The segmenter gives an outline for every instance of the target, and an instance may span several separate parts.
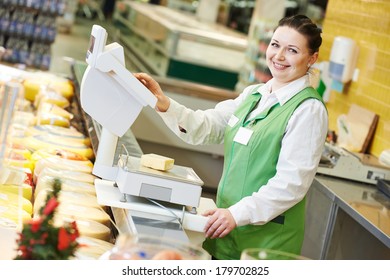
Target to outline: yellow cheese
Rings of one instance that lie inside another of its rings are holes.
[[[91,145],[89,137],[84,136],[83,134],[72,127],[67,128],[65,127],[50,125],[38,125],[40,126],[36,126],[28,127],[25,131],[25,135],[28,136],[47,134],[49,134],[52,136],[60,137],[59,139],[63,138],[65,142],[74,141],[85,144],[86,146],[90,146]]]
[[[2,217],[0,217],[0,227],[11,228],[17,228],[18,225],[17,225],[16,221],[13,220],[8,218]]]
[[[46,176],[55,177],[61,179],[69,179],[82,182],[93,184],[96,177],[94,175],[82,172],[73,171],[57,169],[53,169],[48,167],[44,167],[37,178],[36,182],[35,183],[39,182],[40,178]]]
[[[15,185],[9,184],[11,185],[0,185],[0,192],[5,192],[9,193],[18,194],[19,192],[19,188],[21,188],[23,197],[31,201],[32,197],[32,188],[30,185],[26,184],[22,184],[21,186]]]
[[[35,96],[34,104],[35,108],[39,108],[41,102],[45,102],[47,103],[54,104],[62,108],[66,108],[70,106],[70,104],[69,100],[54,90],[46,89],[48,90],[40,91],[39,94]]]
[[[69,203],[65,203],[63,202],[58,206],[57,211],[58,215],[69,217],[73,219],[82,219],[93,220],[108,226],[110,223],[110,218],[108,214],[104,211],[96,208],[83,206]]]
[[[62,203],[68,203],[75,204],[87,207],[92,207],[100,209],[101,206],[98,204],[97,199],[95,195],[88,194],[86,193],[66,191],[62,190],[59,195],[59,202]],[[36,196],[34,202],[34,214],[38,214],[41,207],[45,205],[47,195],[53,190],[45,189],[39,192]]]
[[[42,88],[49,88],[54,90],[69,100],[73,97],[74,93],[74,89],[72,84],[69,80],[52,74],[41,72],[42,73],[37,72],[35,75],[30,78],[26,78],[23,83],[25,99],[30,101],[34,101],[36,97],[39,93]]]
[[[99,259],[99,257],[108,251],[109,251],[115,246],[112,243],[98,239],[90,237],[82,236],[80,236],[77,240],[80,245],[81,245],[77,250],[75,254],[77,259]]]
[[[22,220],[22,222],[26,222],[31,219],[31,214],[22,209],[19,209],[17,206],[13,205],[1,205],[0,203],[0,218],[4,218],[9,219],[15,222],[16,223],[18,223],[19,218],[19,214]]]
[[[174,165],[174,159],[159,155],[151,153],[152,154],[145,154],[141,156],[141,165],[154,169],[165,171],[171,169]]]
[[[66,222],[70,222],[75,221],[77,225],[80,235],[94,238],[102,240],[109,241],[110,240],[111,232],[110,228],[103,224],[95,221],[93,220],[89,220],[80,218],[76,218],[74,219],[67,216],[64,216],[60,214],[56,214],[54,221],[55,226],[61,226]]]
[[[77,141],[72,141],[72,139],[60,137],[55,137],[48,135],[37,135],[33,136],[25,137],[21,142],[28,148],[34,151],[45,148],[57,149],[61,149],[70,151],[81,155],[89,159],[94,158],[94,153],[92,149],[84,144]]]
[[[61,178],[61,190],[64,191],[78,192],[96,196],[96,191],[94,185],[90,183],[82,182],[76,180],[68,179]],[[37,196],[40,192],[41,191],[46,189],[48,190],[52,190],[53,188],[53,180],[58,177],[51,176],[41,176],[39,179],[34,192],[34,197],[38,197]]]
[[[43,158],[39,160],[35,163],[34,174],[34,181],[36,181],[36,179],[39,175],[42,170],[47,167],[54,169],[61,170],[65,170],[81,172],[91,174],[93,166],[92,162],[88,160],[86,161],[71,160],[57,157],[50,157],[46,158]]]
[[[43,102],[42,101],[38,110],[38,116],[42,113],[49,113],[55,115],[55,116],[59,116],[68,120],[70,120],[73,118],[73,114],[72,114],[66,110],[54,104]]]
[[[36,123],[38,125],[53,125],[63,127],[69,127],[70,125],[70,120],[62,116],[56,115],[51,113],[43,112],[39,112],[41,113],[37,114]]]
[[[21,196],[19,201],[19,196],[16,194],[4,191],[1,191],[0,194],[0,205],[5,206],[9,205],[13,205],[17,207],[19,206],[19,204],[22,206],[23,210],[24,210],[31,215],[33,210],[32,202],[22,196]]]
[[[50,82],[49,86],[54,89],[58,92],[63,96],[69,100],[71,100],[74,95],[74,89],[72,83],[68,80],[61,80],[57,79]]]

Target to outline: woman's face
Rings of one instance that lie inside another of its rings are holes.
[[[281,26],[276,29],[266,52],[266,56],[267,64],[275,80],[280,84],[286,84],[305,75],[310,65],[314,64],[318,56],[318,53],[310,54],[307,39],[301,34],[294,29],[286,26]]]

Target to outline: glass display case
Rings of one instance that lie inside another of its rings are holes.
[[[181,79],[228,89],[233,89],[237,81],[239,72],[244,62],[247,45],[247,36],[219,24],[202,22],[192,14],[178,11],[162,6],[130,1],[119,1],[114,16],[114,22],[121,32],[120,37],[121,44],[125,46],[129,52],[144,64],[151,73],[156,75]]]

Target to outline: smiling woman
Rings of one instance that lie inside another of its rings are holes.
[[[190,144],[224,144],[224,167],[217,194],[217,208],[202,213],[209,218],[204,230],[207,239],[202,246],[216,259],[239,259],[243,250],[250,248],[267,248],[299,255],[303,241],[305,214],[305,196],[313,180],[322,152],[327,132],[328,119],[326,109],[318,93],[311,87],[307,72],[318,56],[318,49],[321,44],[321,31],[308,17],[300,15],[282,19],[275,31],[266,52],[268,65],[274,77],[265,84],[252,85],[246,88],[237,98],[223,101],[217,104],[215,108],[203,111],[189,109],[166,96],[157,82],[145,73],[134,74],[158,99],[156,109],[166,124],[178,137]]]
[[[272,74],[276,81],[273,85],[272,90],[276,90],[293,81],[305,75],[309,68],[314,64],[318,57],[319,46],[321,45],[322,41],[320,34],[321,30],[305,16],[298,16],[294,17],[286,18],[280,21],[279,26],[274,33],[269,46],[266,52],[267,64]]]

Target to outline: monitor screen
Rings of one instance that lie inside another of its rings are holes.
[[[93,50],[95,42],[95,38],[92,34],[90,37],[89,48],[90,49],[88,49],[90,53],[93,53]]]

